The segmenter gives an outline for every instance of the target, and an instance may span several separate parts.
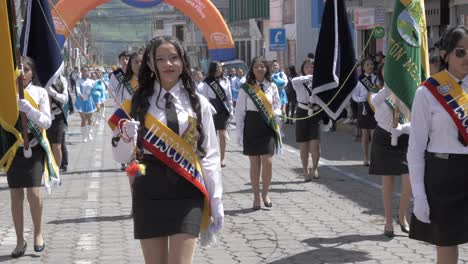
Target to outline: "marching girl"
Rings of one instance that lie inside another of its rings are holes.
[[[77,81],[77,85],[76,89],[77,97],[74,106],[77,112],[79,112],[81,120],[81,127],[82,141],[86,142],[93,139],[92,134],[92,118],[93,114],[96,110],[96,107],[91,97],[91,92],[93,89],[95,81],[89,78],[89,71],[88,67],[81,67],[81,73],[82,77]]]
[[[103,80],[97,79],[91,92],[91,98],[93,102],[96,107],[96,112],[94,116],[94,124],[97,125],[99,124],[99,119],[104,118],[103,116],[104,112],[104,95],[105,87],[102,81]]]
[[[133,95],[138,88],[138,76],[140,69],[142,61],[142,54],[135,52],[129,55],[128,62],[125,73],[121,76],[115,76],[119,81],[118,85],[114,91],[120,103],[126,100],[131,100]]]
[[[364,157],[363,164],[365,166],[369,166],[369,143],[372,139],[373,130],[375,129],[376,123],[373,111],[370,106],[368,100],[369,91],[375,87],[377,77],[374,73],[374,61],[370,58],[365,58],[361,63],[361,69],[364,69],[363,73],[359,76],[359,80],[352,97],[353,100],[358,103],[358,129],[361,129],[362,132],[361,137],[361,144],[363,152]]]
[[[208,235],[221,229],[224,219],[223,205],[221,201],[222,189],[220,162],[216,136],[210,103],[196,93],[196,86],[191,76],[189,62],[185,51],[179,40],[171,36],[164,36],[153,39],[146,48],[139,74],[139,87],[131,101],[125,101],[108,122],[114,127],[113,150],[114,157],[118,162],[126,163],[135,158],[134,151],[136,143],[139,165],[132,164],[128,167],[136,166],[137,175],[133,184],[133,205],[134,237],[140,240],[145,263],[170,263],[181,264],[192,263],[197,237],[201,236],[203,242]],[[123,109],[134,119],[129,121]],[[131,169],[126,170],[131,175]]]
[[[274,59],[271,63],[272,77],[273,82],[275,83],[278,88],[279,96],[280,96],[281,108],[283,114],[286,115],[286,107],[288,103],[288,98],[286,92],[286,87],[288,83],[288,79],[286,74],[282,71],[281,71],[279,63],[275,60]],[[282,133],[282,137],[284,137],[284,134],[282,129],[282,125],[283,125],[285,121],[281,122],[280,123],[280,128]]]
[[[426,80],[416,92],[411,115],[411,131],[409,140],[408,157],[411,185],[414,198],[413,216],[411,220],[410,238],[436,245],[437,263],[444,264],[455,264],[458,260],[458,245],[464,244],[468,242],[468,179],[468,140],[466,116],[468,110],[466,104],[468,88],[468,29],[464,26],[458,26],[448,29],[442,38],[440,52],[442,63],[445,69]]]
[[[40,252],[44,250],[45,245],[42,233],[42,201],[40,189],[43,173],[45,168],[46,152],[42,146],[39,138],[29,131],[30,144],[32,155],[30,158],[25,158],[23,152],[23,147],[17,149],[16,154],[7,173],[7,179],[10,190],[11,202],[11,209],[16,235],[16,246],[11,255],[14,259],[23,256],[27,248],[27,244],[24,238],[24,224],[23,207],[25,188],[30,209],[34,230],[34,252]],[[38,86],[37,72],[33,60],[28,57],[22,57],[23,85],[25,88],[25,95],[29,94],[30,98],[18,100],[18,107],[20,111],[26,114],[28,120],[41,129],[46,129],[50,127],[51,123],[51,115],[49,101],[49,97],[46,90]],[[33,106],[35,103],[37,107]]]
[[[225,77],[223,77],[223,67],[221,63],[216,61],[210,63],[207,76],[204,81],[200,94],[206,97],[216,110],[216,113],[213,117],[215,126],[219,139],[221,167],[225,167],[224,159],[225,155],[227,132],[226,128],[228,119],[233,115],[233,108],[231,88],[229,80]]]
[[[379,90],[375,90],[371,91],[371,104],[374,108],[375,116],[377,123],[372,142],[370,161],[369,174],[378,175],[382,175],[382,185],[384,209],[386,222],[384,228],[384,235],[390,237],[394,237],[392,205],[395,175],[402,176],[401,182],[402,186],[399,207],[398,221],[402,232],[409,233],[409,226],[406,220],[406,213],[409,206],[411,192],[406,155],[408,147],[409,131],[409,123],[399,125],[398,140],[396,144],[392,144],[392,134],[395,135],[395,129],[393,129],[394,118],[393,115],[394,110],[386,100],[390,97],[391,93],[389,89],[384,86],[384,64],[379,64],[377,72],[377,80],[378,86],[383,87]]]
[[[281,115],[281,107],[278,89],[271,79],[270,68],[267,60],[262,57],[256,57],[252,61],[245,83],[242,85],[238,95],[235,114],[236,118],[238,140],[243,147],[243,154],[249,156],[250,166],[250,175],[251,183],[254,195],[253,210],[260,210],[260,188],[259,186],[260,174],[262,175],[262,196],[263,202],[266,207],[272,207],[272,203],[269,197],[269,190],[271,182],[272,172],[272,158],[275,152],[277,153],[281,147],[281,137],[278,124],[276,122],[276,116]]]
[[[322,118],[321,114],[316,114],[313,116],[306,119],[300,119],[309,116],[320,110],[319,106],[315,104],[315,101],[312,95],[312,84],[314,68],[314,59],[306,58],[301,65],[301,70],[302,76],[296,77],[291,80],[297,97],[297,104],[296,117],[299,118],[296,122],[296,142],[300,143],[300,155],[303,168],[305,181],[308,182],[312,180],[312,178],[319,179],[318,167],[320,156],[320,125],[319,123]],[[309,152],[312,158],[312,174],[309,170]]]

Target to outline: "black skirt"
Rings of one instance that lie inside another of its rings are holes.
[[[23,188],[40,187],[42,182],[42,176],[44,171],[45,161],[46,156],[43,148],[39,145],[32,148],[32,156],[29,158],[25,158],[23,152],[23,147],[18,148],[17,152],[7,173],[7,179],[9,188]]]
[[[468,155],[461,157],[452,157],[446,159],[435,157],[431,154],[427,154],[425,162],[425,169],[424,182],[430,210],[430,224],[422,223],[413,215],[411,221],[409,238],[418,240],[439,246],[453,246],[463,244],[468,242],[468,230],[467,226],[468,222],[468,165]]]
[[[48,139],[50,144],[60,144],[62,143],[65,131],[65,123],[63,114],[59,114],[61,115],[56,115],[49,129],[46,130],[47,136]]]
[[[268,126],[264,120],[259,112],[255,111],[246,111],[246,115],[244,120],[243,143],[243,154],[249,156],[253,156],[264,155],[268,154],[273,155],[275,151],[276,141],[276,135],[272,128]]]
[[[202,193],[191,183],[181,176],[177,174],[160,161],[155,158],[151,155],[145,155],[141,163],[146,165],[146,175],[136,177],[133,186],[132,201],[134,225],[134,235],[135,239],[144,239],[169,236],[176,234],[183,233],[198,236],[202,219],[203,204],[204,198]]]
[[[216,110],[217,112],[213,117],[215,128],[217,130],[225,130],[227,126],[227,122],[229,118],[229,114],[224,105],[217,99],[210,99],[210,102]]]
[[[296,121],[296,142],[306,142],[312,140],[320,140],[320,126],[319,122],[321,119],[321,115],[319,114],[312,117],[305,119]],[[308,111],[304,109],[298,107],[296,111],[296,118],[302,118],[308,116]]]
[[[369,174],[391,176],[405,174],[409,173],[408,166],[406,157],[407,153],[409,136],[406,134],[401,135],[398,139],[398,146],[391,146],[391,134],[379,126],[377,126],[374,133],[372,143],[370,161]]]
[[[377,123],[374,117],[374,113],[370,107],[370,106],[368,102],[363,102],[358,104],[357,121],[358,119],[358,128],[365,129],[375,129]]]

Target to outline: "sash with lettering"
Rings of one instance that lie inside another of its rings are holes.
[[[367,98],[367,102],[364,103],[363,108],[363,115],[367,115],[364,113],[367,113],[367,109],[365,108],[370,108],[370,109],[373,113],[374,109],[371,107],[370,98],[371,93],[375,93],[378,92],[378,91],[375,85],[372,81],[372,77],[369,77],[364,74],[363,73],[360,77],[359,75],[359,81],[367,90],[369,92]]]
[[[226,94],[224,90],[219,83],[215,78],[208,78],[204,81],[208,84],[215,94],[218,101],[213,105],[218,113],[221,107],[224,112],[225,110],[228,116],[230,112],[227,103],[227,98]],[[212,100],[209,101],[213,104]]]
[[[154,157],[160,160],[174,171],[180,176],[191,183],[203,193],[204,197],[204,204],[201,228],[201,241],[204,239],[210,239],[211,233],[208,233],[208,227],[210,222],[211,214],[209,196],[206,186],[200,162],[192,146],[170,129],[163,123],[149,113],[146,114],[144,126],[147,132],[142,138],[144,148],[150,151]],[[131,100],[125,100],[122,104],[121,108],[117,109],[109,119],[108,124],[113,131],[121,119],[128,119],[127,113],[131,111]],[[145,177],[152,177],[147,175]]]
[[[47,138],[45,129],[40,128],[35,124],[29,120],[27,120],[27,125],[28,129],[44,150],[46,155],[44,170],[44,186],[49,194],[51,190],[51,187],[60,185],[59,169],[57,165],[51,149],[50,144]],[[34,108],[38,110],[39,108],[37,104],[29,94],[26,89],[24,92],[25,98]]]
[[[114,75],[118,81],[120,87],[122,85],[129,94],[131,96],[133,96],[135,90],[138,85],[138,81],[134,78],[133,78],[128,82],[123,82],[124,78],[124,74],[123,70],[119,68],[113,72]]]
[[[246,82],[241,87],[251,99],[256,107],[258,111],[266,123],[275,133],[276,142],[276,146],[275,153],[281,153],[282,145],[282,141],[278,124],[277,124],[273,110],[273,106],[268,99],[264,93],[257,84],[251,85]]]
[[[446,71],[442,71],[425,80],[421,85],[425,86],[451,117],[458,129],[459,133],[459,140],[464,146],[468,146],[468,95],[452,76]]]

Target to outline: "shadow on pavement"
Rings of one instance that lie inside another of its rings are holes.
[[[307,190],[298,190],[294,189],[278,188],[272,188],[271,187],[270,192],[281,193],[298,192],[307,192]],[[231,192],[227,192],[224,194],[238,194],[251,193],[252,191],[250,188],[248,189],[240,190]]]
[[[224,213],[226,215],[233,216],[237,216],[252,213],[257,212],[251,208],[245,208],[243,209],[229,210],[225,210]]]
[[[390,241],[391,239],[381,235],[346,235],[344,236],[329,238],[314,238],[303,240],[302,242],[306,243],[311,247],[317,248],[316,249],[298,254],[276,261],[270,262],[270,264],[288,264],[292,263],[301,264],[324,263],[330,263],[334,264],[362,262],[372,260],[368,253],[363,251],[338,248],[340,246],[344,244],[350,244],[365,241]]]
[[[121,215],[117,216],[109,216],[89,217],[71,219],[67,219],[50,221],[46,224],[56,224],[54,225],[62,224],[79,223],[94,222],[119,221],[132,219],[132,216],[128,215]]]
[[[0,262],[5,262],[14,260],[15,259],[10,256],[12,255],[4,255],[0,256]],[[20,258],[24,260],[27,257],[35,259],[42,257],[40,255],[32,254],[26,254]],[[12,247],[12,251],[14,249],[13,245]]]
[[[86,170],[78,171],[70,170],[66,172],[62,172],[60,173],[66,175],[71,174],[84,174],[96,172],[102,173],[119,172],[124,172],[118,168],[114,169],[102,169],[90,170]]]

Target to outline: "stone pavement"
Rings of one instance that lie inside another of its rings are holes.
[[[248,159],[241,154],[241,149],[234,144],[234,133],[228,145],[227,167],[223,169],[225,220],[225,225],[215,246],[206,249],[198,248],[193,262],[202,264],[257,263],[286,264],[343,263],[434,263],[435,251],[434,247],[408,239],[395,224],[396,238],[390,239],[383,236],[383,211],[378,179],[367,175],[365,168],[359,164],[360,154],[359,144],[351,140],[349,129],[342,127],[336,133],[323,133],[322,142],[321,180],[303,184],[299,155],[296,144],[292,142],[294,131],[293,126],[286,126],[286,147],[284,155],[274,157],[273,180],[270,196],[274,206],[270,209],[263,208],[259,211],[252,211],[252,195],[249,183],[249,173]],[[69,172],[62,175],[62,186],[44,197],[43,229],[46,246],[45,252],[38,254],[33,253],[32,227],[27,202],[25,202],[25,230],[28,247],[26,256],[14,261],[8,256],[16,243],[11,217],[9,193],[5,177],[0,177],[0,263],[72,263],[76,264],[105,263],[144,263],[138,241],[133,239],[133,223],[129,215],[131,204],[128,180],[111,157],[109,129],[102,124],[96,129],[95,138],[92,142],[80,143],[78,115],[73,115],[68,137],[70,156]],[[465,244],[460,251],[461,263],[468,263],[468,248]]]

